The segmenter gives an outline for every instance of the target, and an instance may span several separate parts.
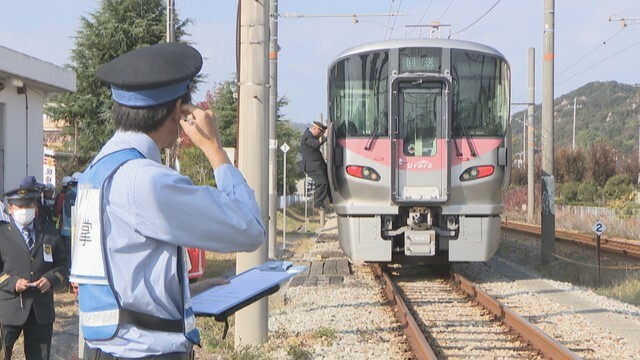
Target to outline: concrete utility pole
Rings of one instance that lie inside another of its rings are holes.
[[[555,183],[553,170],[554,166],[554,84],[554,36],[555,26],[554,22],[555,0],[544,0],[544,20],[543,55],[542,136],[542,184],[541,204],[542,208],[541,225],[541,261],[543,265],[551,262],[555,247]]]
[[[271,0],[270,19],[269,68],[269,173],[269,237],[268,241],[269,245],[268,252],[269,258],[276,258],[277,226],[277,151],[278,147],[277,134],[277,80],[278,46],[278,0]]]
[[[576,123],[576,109],[582,107],[581,105],[577,105],[577,96],[574,97],[573,114],[573,123],[572,142],[572,150],[575,150],[575,141]]]
[[[248,184],[254,191],[259,206],[262,210],[263,223],[267,224],[268,184],[268,162],[264,160],[264,155],[267,151],[267,131],[266,133],[269,94],[268,87],[268,54],[269,28],[268,18],[269,10],[269,2],[247,1],[240,0],[240,22],[239,26],[240,38],[239,101],[238,154],[238,167],[245,176]],[[264,298],[236,313],[235,334],[235,345],[236,349],[252,345],[258,345],[266,342],[268,333],[268,300]],[[239,273],[267,261],[267,246],[263,245],[257,250],[251,253],[241,253],[237,254],[236,270]]]
[[[174,0],[166,0],[166,43],[175,42],[175,5]],[[180,172],[180,166],[178,154],[178,141],[170,147],[164,149],[166,160],[165,164],[168,166],[173,167],[176,171]]]
[[[528,114],[527,118],[528,126],[528,193],[527,219],[529,223],[533,223],[535,208],[534,194],[535,190],[534,169],[534,158],[535,136],[534,120],[535,108],[535,48],[531,47],[529,50],[529,66],[528,89]]]

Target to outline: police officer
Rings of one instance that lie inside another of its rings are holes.
[[[332,197],[330,192],[327,171],[327,165],[319,148],[327,141],[325,134],[327,127],[320,122],[314,122],[311,129],[307,128],[302,136],[299,148],[300,153],[302,157],[301,169],[314,180],[315,185],[314,200],[314,208],[324,211],[328,209],[325,204],[325,198],[332,204]]]
[[[178,43],[164,43],[131,51],[100,67],[97,72],[99,78],[111,85],[116,132],[80,177],[76,207],[77,211],[71,279],[79,284],[80,322],[86,342],[85,359],[145,358],[162,359],[190,359],[193,355],[193,345],[199,343],[199,335],[190,306],[190,294],[183,247],[192,247],[221,252],[253,251],[265,242],[266,234],[254,194],[239,171],[234,168],[222,147],[217,122],[212,112],[200,109],[190,104],[190,82],[203,66],[200,52],[187,45]],[[205,155],[213,169],[218,188],[192,185],[192,180],[161,164],[161,149],[172,146],[178,138],[180,131],[184,132]],[[216,284],[215,280],[207,279],[196,284]]]
[[[37,203],[42,193],[36,189],[22,187],[6,193],[10,222],[0,224],[0,323],[2,323],[7,357],[11,358],[13,347],[20,334],[24,333],[24,350],[27,360],[38,359],[49,359],[53,324],[55,317],[53,289],[64,283],[68,273],[68,260],[58,233],[52,226],[36,220],[37,211]]]

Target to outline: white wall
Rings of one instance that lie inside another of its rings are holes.
[[[25,102],[25,94],[17,94],[17,88],[9,82],[5,82],[5,87],[0,93],[0,103],[4,104],[4,114],[0,115],[0,121],[4,121],[4,125],[0,127],[2,142],[4,146],[4,173],[3,180],[4,188],[0,188],[2,193],[16,188],[23,177],[27,175],[33,175],[42,182],[43,136],[42,119],[44,98],[42,92],[35,88],[31,89],[27,87],[26,95],[28,102]],[[28,104],[28,140],[27,137],[27,123],[26,108]],[[28,147],[28,160],[27,157],[27,145]]]

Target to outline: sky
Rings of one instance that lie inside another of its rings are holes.
[[[423,27],[409,27],[405,25],[422,25],[437,21],[450,26],[442,27],[441,37],[479,42],[492,47],[504,54],[511,65],[512,77],[512,102],[526,102],[528,85],[528,49],[533,46],[536,51],[536,103],[541,100],[544,1],[522,0],[278,0],[279,18],[278,95],[288,97],[289,105],[281,110],[286,120],[308,124],[326,113],[326,68],[341,51],[357,44],[388,39],[428,37],[428,30]],[[640,57],[640,21],[627,21],[628,26],[622,28],[620,20],[610,21],[610,17],[640,18],[640,2],[636,0],[555,0],[555,98],[591,82],[613,80],[629,84],[640,83],[638,64]],[[88,17],[101,3],[97,0],[0,0],[0,45],[60,66],[69,63],[81,17]],[[203,101],[207,90],[212,90],[216,84],[233,78],[235,74],[235,35],[237,0],[174,0],[179,18],[192,18],[193,24],[186,30],[191,34],[187,39],[203,54],[206,79],[192,99],[196,102]],[[523,110],[522,106],[512,106],[512,113]],[[358,14],[358,22],[353,21],[352,15]],[[399,14],[392,18],[386,14]]]

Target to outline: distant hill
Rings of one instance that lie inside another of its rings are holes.
[[[554,104],[554,145],[559,146],[572,144],[572,140],[574,109],[574,97],[576,101],[576,147],[588,148],[594,141],[600,140],[604,141],[623,154],[630,154],[638,151],[638,136],[640,124],[640,86],[624,84],[613,81],[607,82],[593,82],[555,99]],[[511,121],[513,136],[514,152],[519,152],[522,147],[522,138],[523,124],[517,121]],[[541,105],[537,103],[535,116],[536,146],[540,147],[541,121]],[[526,110],[514,113],[513,118],[521,119],[526,114]]]

